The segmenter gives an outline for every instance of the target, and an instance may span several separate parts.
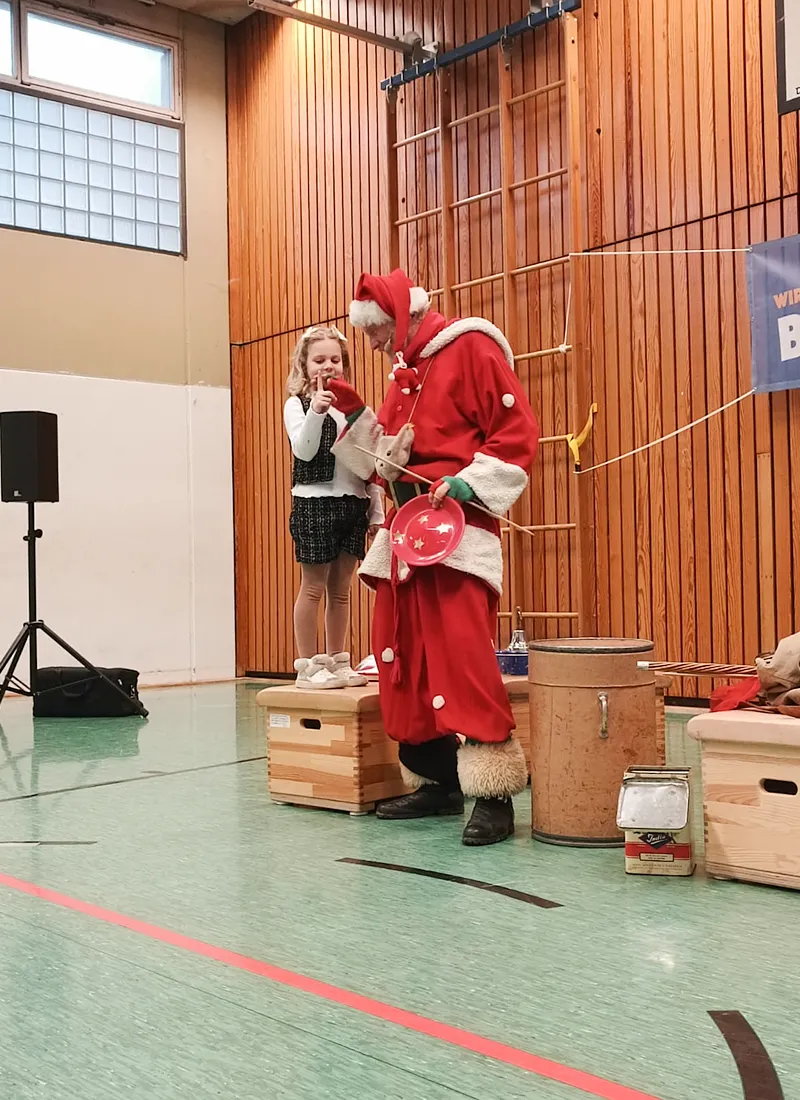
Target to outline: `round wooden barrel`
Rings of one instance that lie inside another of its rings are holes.
[[[622,780],[627,766],[657,763],[655,674],[638,669],[637,662],[652,660],[653,644],[644,640],[572,638],[530,642],[529,650],[532,824],[533,837],[544,842],[580,847],[620,847],[625,839],[616,826],[616,810]]]

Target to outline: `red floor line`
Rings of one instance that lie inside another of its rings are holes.
[[[470,1032],[276,966],[74,898],[40,886],[0,873],[0,885],[180,949],[265,978],[269,980],[467,1050],[569,1086],[604,1100],[659,1100],[651,1095]]]

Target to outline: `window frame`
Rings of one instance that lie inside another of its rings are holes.
[[[13,90],[29,89],[43,93],[46,97],[83,106],[92,105],[133,118],[178,122],[182,122],[182,54],[181,43],[178,39],[134,27],[112,17],[103,15],[92,16],[47,3],[43,0],[10,0],[11,10],[13,63],[16,74],[9,76],[0,73],[0,86]],[[27,46],[27,17],[29,13],[39,14],[60,22],[144,44],[169,49],[172,54],[172,71],[173,107],[159,107],[89,91],[60,83],[31,77],[28,69]]]

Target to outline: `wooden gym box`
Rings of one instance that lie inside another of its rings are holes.
[[[739,711],[698,715],[688,723],[689,734],[702,744],[703,795],[706,841],[706,868],[711,876],[800,889],[800,720],[780,715],[753,711]]]
[[[371,811],[377,802],[405,794],[398,762],[397,745],[386,736],[382,726],[377,683],[362,688],[322,691],[300,690],[293,686],[267,688],[258,693],[257,701],[266,711],[268,754],[268,789],[273,801],[363,814]],[[529,759],[528,684],[524,677],[504,677],[518,729],[516,733]]]

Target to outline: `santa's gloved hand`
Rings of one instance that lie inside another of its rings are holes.
[[[365,409],[365,403],[355,389],[348,383],[341,379],[331,379],[328,383],[328,390],[334,394],[335,407],[346,417],[349,424],[353,423]]]
[[[434,507],[440,507],[446,496],[461,503],[468,503],[475,500],[475,493],[465,480],[460,478],[447,476],[434,483],[429,490],[429,499]]]

